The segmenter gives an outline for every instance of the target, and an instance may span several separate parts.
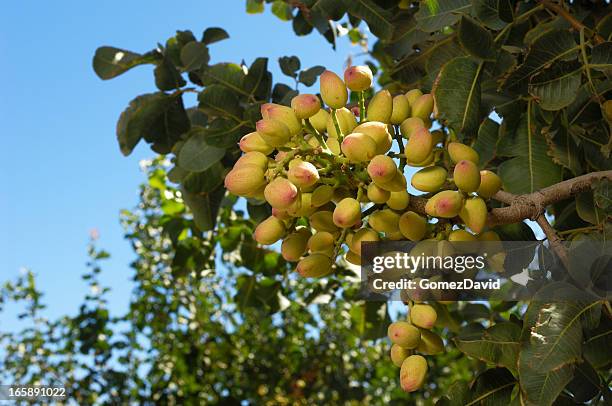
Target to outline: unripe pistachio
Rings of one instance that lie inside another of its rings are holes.
[[[273,103],[266,103],[261,106],[261,114],[264,119],[272,119],[277,120],[285,124],[289,129],[291,135],[295,135],[299,133],[302,129],[302,125],[300,121],[296,115],[293,109],[287,106],[277,104]]]
[[[341,149],[344,155],[352,162],[362,162],[371,160],[376,154],[376,144],[372,138],[365,134],[361,133],[351,133],[342,140]]]
[[[282,122],[274,119],[261,119],[256,124],[257,132],[267,144],[273,147],[277,147],[282,146],[288,142],[291,136],[289,128]]]
[[[296,270],[302,277],[315,278],[321,277],[327,275],[332,271],[331,267],[332,265],[331,258],[323,254],[318,253],[314,253],[302,259],[298,262]]]
[[[368,121],[379,121],[385,123],[389,123],[392,113],[393,105],[392,96],[388,90],[381,90],[372,97],[366,111],[366,117]]]
[[[410,320],[415,326],[420,327],[426,329],[430,329],[434,326],[437,319],[437,313],[433,307],[429,305],[423,304],[416,304],[411,308],[410,313]]]
[[[400,231],[396,231],[396,232],[385,233],[385,237],[389,240],[393,241],[397,241],[404,240],[405,237],[403,235]]]
[[[492,231],[485,231],[478,235],[478,240],[485,243],[483,246],[485,248],[489,258],[493,255],[500,252],[504,252],[504,247],[500,237],[496,232]],[[503,260],[501,264],[503,266]]]
[[[251,164],[246,165],[241,165],[240,167],[232,169],[226,176],[224,182],[225,188],[235,195],[246,197],[250,197],[257,193],[265,183],[264,172],[261,167]]]
[[[435,217],[448,218],[452,218],[458,215],[463,206],[463,197],[461,193],[456,191],[446,190],[438,193],[429,199],[425,206],[425,210],[428,215]]]
[[[368,89],[371,87],[373,79],[373,74],[368,66],[364,65],[365,66],[351,66],[346,69],[344,73],[344,80],[348,88],[352,91],[363,91]]]
[[[361,265],[361,257],[355,253],[349,250],[345,255],[345,260],[350,263],[354,265],[359,266]]]
[[[417,351],[426,355],[435,355],[444,352],[444,344],[441,338],[435,333],[426,329],[421,329],[421,341],[418,346]]]
[[[341,147],[339,142],[337,138],[328,138],[326,143],[333,154],[337,156],[341,154]]]
[[[411,109],[408,101],[406,97],[402,94],[394,96],[392,102],[393,106],[390,121],[391,124],[399,125],[406,119],[410,116]]]
[[[361,219],[361,208],[359,203],[356,199],[350,198],[345,198],[339,202],[335,209],[333,213],[333,221],[336,226],[342,228],[349,228],[359,223]]]
[[[392,343],[396,344],[403,348],[408,349],[413,349],[417,347],[420,341],[420,332],[418,328],[408,322],[404,321],[398,321],[390,324],[388,328],[388,336]]]
[[[312,198],[311,202],[315,207],[319,207],[331,201],[333,197],[334,189],[331,185],[319,185],[312,193]]]
[[[417,117],[410,117],[402,121],[400,125],[400,132],[404,138],[409,138],[415,132],[421,128],[427,128],[423,120]]]
[[[449,233],[448,237],[448,241],[451,242],[470,242],[477,241],[477,237],[472,234],[466,231],[461,229],[456,229],[458,230],[453,230]]]
[[[434,163],[435,155],[434,150],[432,150],[432,151],[423,161],[419,162],[409,162],[409,165],[413,167],[427,167],[433,164]]]
[[[325,70],[320,77],[320,94],[325,104],[331,108],[338,109],[345,107],[348,99],[348,94],[346,86],[340,77],[331,71]]]
[[[357,125],[357,121],[354,115],[351,111],[346,108],[341,108],[336,110],[336,116],[338,121],[339,127],[343,135],[347,135],[353,131]],[[330,114],[327,121],[326,126],[326,130],[329,138],[339,138],[334,124],[332,115]]]
[[[299,195],[297,187],[286,178],[278,177],[273,180],[265,187],[264,194],[266,201],[273,207],[280,209],[287,209],[298,199]]]
[[[302,256],[306,252],[307,246],[307,242],[311,234],[309,230],[303,228],[288,235],[283,241],[281,245],[281,254],[283,258],[287,261],[292,262],[297,262]]]
[[[320,109],[318,112],[308,119],[314,128],[320,133],[326,131],[328,120],[330,118],[330,114],[324,109]]]
[[[388,209],[384,209],[373,212],[368,218],[368,223],[371,228],[379,232],[389,233],[393,233],[399,231],[399,220],[400,216],[392,210]]]
[[[242,155],[234,165],[234,168],[238,168],[238,167],[250,164],[260,167],[264,172],[268,166],[268,157],[262,153],[257,151],[253,151]]]
[[[411,179],[411,183],[414,188],[420,191],[427,192],[437,192],[445,184],[447,177],[447,172],[445,168],[438,166],[430,166],[422,169],[415,173]]]
[[[272,216],[273,216],[281,220],[286,220],[291,218],[291,217],[286,210],[276,209],[278,208],[271,208]]]
[[[318,211],[309,216],[310,224],[315,230],[319,231],[326,231],[332,233],[339,231],[333,220],[333,213],[330,211]]]
[[[459,214],[459,215],[462,220],[474,233],[478,234],[482,232],[486,224],[488,212],[485,201],[479,197],[474,197],[466,200]]]
[[[397,171],[397,167],[395,163],[391,157],[384,155],[375,155],[370,162],[367,167],[367,171],[373,181],[381,183],[386,183],[392,181],[396,175]]]
[[[407,189],[407,183],[405,178],[402,172],[398,168],[395,175],[390,182],[376,182],[377,186],[381,187],[382,189],[387,190],[391,192],[398,192]]]
[[[357,133],[363,133],[367,135],[375,141],[376,145],[376,154],[381,155],[387,153],[391,147],[392,143],[392,137],[388,129],[388,125],[381,122],[371,121],[360,124],[352,130]]]
[[[273,244],[279,240],[284,235],[285,231],[285,223],[272,215],[265,220],[260,223],[256,228],[254,232],[254,239],[259,243],[264,245],[268,245]]]
[[[453,178],[455,185],[461,190],[466,193],[476,192],[480,185],[480,173],[478,167],[472,161],[464,160],[460,160],[456,165],[454,169]]]
[[[274,161],[278,163],[281,163],[287,157],[288,153],[289,152],[283,151],[277,151],[277,152],[274,156]]]
[[[289,214],[293,217],[307,217],[314,213],[317,209],[311,202],[312,197],[312,193],[301,193],[299,198],[287,209],[288,214]]]
[[[324,231],[318,231],[309,238],[307,245],[308,248],[311,253],[322,253],[326,255],[332,257],[334,247],[335,239],[332,233]]]
[[[353,193],[347,188],[343,187],[339,187],[334,190],[334,195],[332,200],[336,203],[337,203],[345,198],[353,196]]]
[[[418,117],[424,120],[428,120],[433,111],[434,105],[434,100],[432,94],[424,94],[421,96],[411,104],[412,113],[411,111],[412,117]]]
[[[477,152],[472,148],[464,144],[457,142],[450,142],[447,147],[448,152],[453,163],[458,163],[459,161],[466,160],[470,161],[477,165],[478,165],[479,161],[479,156]]]
[[[367,188],[367,196],[370,201],[377,204],[381,204],[385,203],[389,199],[391,192],[385,190],[379,187],[374,183],[370,183]]]
[[[310,162],[306,162],[300,159],[295,159],[290,162],[289,167],[287,174],[289,180],[298,187],[303,188],[307,188],[316,184],[319,179],[318,169]]]
[[[410,200],[410,196],[406,190],[395,192],[391,192],[390,197],[386,203],[388,207],[394,210],[404,210],[408,205]]]
[[[307,119],[314,116],[321,108],[321,104],[319,99],[316,95],[310,94],[301,94],[294,97],[291,102],[291,106],[295,113],[298,119]]]
[[[413,392],[419,389],[423,386],[428,368],[425,358],[419,355],[412,355],[407,357],[402,364],[400,372],[400,385],[403,391],[408,392]]]
[[[362,228],[357,231],[353,236],[350,242],[349,247],[351,251],[360,256],[362,251],[361,246],[361,242],[375,242],[380,240],[379,234],[375,231],[371,229],[366,228]]]
[[[406,97],[410,105],[412,106],[416,100],[420,98],[423,94],[421,90],[417,89],[413,89],[405,93],[405,98]]]
[[[426,232],[427,228],[427,222],[425,218],[412,211],[406,211],[399,219],[399,230],[404,237],[412,241],[420,241],[424,236]]]
[[[482,170],[484,171],[480,171],[480,185],[476,193],[481,197],[487,199],[491,197],[501,189],[502,183],[501,179],[498,175],[491,171],[487,170]]]
[[[242,137],[239,142],[239,148],[244,152],[250,152],[255,151],[260,152],[266,155],[270,154],[274,149],[274,148],[265,142],[261,135],[256,132],[252,132]]]
[[[430,132],[425,128],[420,128],[413,133],[408,140],[405,150],[406,159],[410,163],[419,163],[428,158],[433,149],[433,139]]]
[[[411,350],[403,348],[397,344],[393,344],[390,350],[390,357],[393,364],[397,367],[401,367],[401,366],[403,362],[407,357],[411,355]]]

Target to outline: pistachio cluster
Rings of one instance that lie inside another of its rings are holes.
[[[366,104],[365,93],[372,85],[372,74],[368,66],[352,66],[345,71],[343,79],[331,71],[325,71],[320,77],[320,95],[301,94],[293,98],[290,107],[269,103],[261,106],[262,119],[256,123],[256,131],[243,136],[238,145],[244,153],[224,179],[226,188],[234,194],[270,204],[273,213],[256,227],[254,237],[257,242],[268,245],[282,240],[281,253],[285,260],[297,263],[296,270],[302,277],[321,277],[332,273],[339,256],[356,265],[361,265],[361,243],[380,240],[438,241],[498,241],[500,236],[486,229],[487,213],[486,201],[501,188],[501,180],[494,172],[479,169],[479,155],[473,148],[458,141],[452,129],[432,129],[432,120],[436,114],[433,96],[416,89],[394,96],[387,90],[378,91]],[[394,344],[391,354],[393,362],[402,368],[401,377],[403,390],[414,391],[422,385],[428,364],[422,356],[411,354],[416,350],[425,354],[433,354],[441,350],[441,339],[429,330],[436,318],[433,308],[423,303],[412,306],[410,321],[391,324],[389,335]],[[413,208],[404,171],[406,165],[419,168],[409,183],[427,199],[425,207]],[[357,95],[358,105],[347,108],[349,90]],[[395,140],[398,152],[390,151]]]

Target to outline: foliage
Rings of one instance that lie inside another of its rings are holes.
[[[173,162],[166,176],[178,189],[167,184],[163,167],[153,166],[140,211],[122,216],[139,258],[133,263],[135,288],[129,314],[112,319],[105,309],[104,289],[87,297],[79,315],[49,322],[41,317],[40,296],[31,274],[2,290],[2,299],[25,300],[34,328],[0,336],[8,354],[0,366],[5,378],[20,382],[57,381],[57,375],[68,378],[79,403],[104,402],[107,393],[127,401],[174,403],[219,403],[230,399],[263,402],[344,403],[350,401],[379,403],[408,398],[398,390],[392,368],[378,342],[390,319],[385,305],[381,314],[352,298],[351,271],[343,270],[326,280],[298,281],[277,252],[258,247],[252,239],[253,224],[269,215],[271,208],[227,196],[222,178],[241,155],[235,143],[254,129],[264,102],[288,105],[301,86],[311,86],[322,70],[319,66],[303,70],[297,57],[281,58],[281,70],[294,84],[274,83],[265,57],[246,64],[210,63],[208,48],[229,35],[219,28],[208,28],[199,39],[190,31],[181,31],[153,50],[142,54],[111,47],[98,48],[92,65],[100,78],[110,79],[144,63],[154,65],[155,92],[136,97],[122,114],[116,130],[121,152],[128,155],[142,139]],[[612,18],[605,3],[577,2],[565,5],[549,1],[434,0],[417,3],[402,0],[298,1],[273,0],[270,9],[281,21],[291,20],[296,36],[317,32],[333,45],[345,31],[351,41],[369,47],[370,64],[381,86],[396,94],[417,87],[435,95],[439,123],[464,143],[473,145],[485,158],[481,167],[498,171],[506,191],[518,194],[529,193],[579,175],[612,169],[610,124],[601,111],[612,89],[610,53]],[[570,283],[543,288],[540,299],[527,303],[472,303],[436,304],[440,331],[447,337],[448,351],[435,359],[425,391],[409,398],[431,404],[595,404],[610,401],[610,302],[558,302],[546,300],[546,289],[574,289]],[[547,207],[557,232],[568,240],[609,239],[609,182],[600,181],[587,192]],[[497,230],[507,240],[528,239],[521,222]],[[264,12],[264,1],[246,0],[247,13]],[[198,106],[185,107],[182,95],[197,92]],[[97,261],[86,278],[96,284]],[[225,265],[213,273],[215,257]],[[94,261],[106,255],[91,248]],[[326,297],[324,306],[311,305]]]

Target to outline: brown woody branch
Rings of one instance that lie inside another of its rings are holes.
[[[571,14],[561,5],[553,2],[549,0],[540,0],[540,4],[541,4],[546,8],[554,12],[558,15],[562,17],[570,23],[575,29],[579,31],[584,30],[592,34],[595,44],[599,44],[605,41],[603,37],[598,34],[594,32],[579,21]]]

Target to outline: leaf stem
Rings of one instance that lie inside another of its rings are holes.
[[[332,112],[332,119],[335,129],[337,133],[339,143],[341,143],[344,137],[344,136],[340,128],[340,127],[336,112],[336,109],[332,109],[331,114]]]
[[[315,129],[309,120],[310,119],[305,119],[305,125],[307,129],[317,140],[319,144],[323,149],[326,152],[332,153],[326,142],[323,138],[321,134]]]
[[[365,91],[361,91],[360,93],[359,91],[359,122],[361,123],[365,121]]]

